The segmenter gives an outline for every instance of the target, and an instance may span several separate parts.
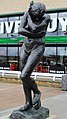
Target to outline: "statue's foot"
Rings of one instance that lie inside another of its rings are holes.
[[[34,97],[32,102],[33,106],[34,109],[38,110],[41,106],[41,101],[40,100],[41,96],[41,92],[38,94],[34,94]]]
[[[27,103],[28,104],[26,104],[18,110],[22,112],[25,111],[26,111],[32,108],[32,105],[31,105]]]
[[[38,102],[40,101],[41,96],[41,92],[37,93],[39,94],[34,94],[33,100],[32,101],[33,106],[34,105]]]
[[[38,102],[34,104],[32,108],[36,110],[38,110],[41,106],[41,101],[39,100]]]

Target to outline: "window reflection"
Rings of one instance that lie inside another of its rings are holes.
[[[58,47],[58,55],[57,53],[58,57],[57,55],[58,59],[58,63],[59,62],[63,65],[67,66],[67,47]]]
[[[58,55],[63,56],[67,56],[67,47],[58,47]]]
[[[18,47],[8,47],[8,56],[18,56]]]
[[[44,56],[48,55],[46,56],[55,55],[56,55],[56,47],[46,47],[45,49]]]
[[[6,53],[7,47],[0,47],[0,56],[6,56]]]
[[[56,64],[56,47],[46,47],[45,50],[43,60],[45,63],[45,64],[50,65]]]
[[[10,70],[19,70],[19,59],[18,54],[19,56],[18,51],[18,47],[8,47],[8,61],[10,64]]]

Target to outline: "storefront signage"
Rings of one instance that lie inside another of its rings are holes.
[[[59,26],[60,28],[61,26],[61,31],[66,31],[67,23],[67,17],[57,17],[57,13],[53,14],[51,14],[51,21],[48,27],[47,31],[50,32],[54,32],[58,29],[60,29]],[[59,22],[59,23],[58,24],[58,22]]]
[[[20,23],[20,21],[12,21],[8,22],[0,22],[0,32],[1,34],[6,33],[14,33],[12,32],[17,33],[18,31],[18,27]]]
[[[51,18],[51,22],[49,23],[47,31],[51,33],[57,31],[57,27],[58,29],[61,25],[61,31],[66,31],[67,23],[67,17],[57,17],[57,13],[53,13],[55,14],[50,14]],[[18,26],[20,25],[20,21],[18,20],[16,21],[11,21],[7,22],[9,21],[4,22],[0,22],[0,34],[9,33],[17,33],[18,31]],[[59,25],[58,23],[59,21]]]

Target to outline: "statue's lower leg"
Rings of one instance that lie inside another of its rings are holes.
[[[38,88],[36,82],[31,78],[29,78],[29,81],[28,81],[31,88],[32,91],[33,89],[34,94],[32,102],[33,108],[38,109],[40,108],[41,104],[40,97],[41,99],[41,93]]]
[[[22,107],[20,111],[25,111],[33,107],[33,108],[37,110],[38,109],[40,108],[41,104],[40,97],[41,99],[41,93],[38,88],[36,83],[32,78],[28,77],[27,79],[23,81],[23,87],[25,95],[26,100],[26,104]],[[31,91],[32,89],[34,93],[33,100],[32,99]],[[21,78],[22,80],[22,77]]]
[[[19,111],[26,111],[32,108],[32,97],[31,90],[27,83],[23,81],[23,87],[25,96],[26,102],[24,106],[19,109]]]

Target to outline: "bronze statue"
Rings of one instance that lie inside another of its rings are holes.
[[[32,72],[36,66],[39,62],[41,58],[43,55],[45,48],[44,38],[46,34],[47,29],[49,21],[50,21],[50,16],[45,14],[46,12],[46,7],[43,3],[37,2],[37,3],[32,1],[30,4],[28,11],[23,15],[20,25],[18,29],[18,33],[25,36],[25,38],[22,48],[21,46],[20,59],[21,76],[20,77],[23,82],[23,87],[25,95],[26,103],[23,107],[18,110],[22,111],[20,112],[25,111],[32,108],[36,109],[36,110],[40,108],[41,104],[40,97],[41,99],[41,93],[38,88],[36,82],[30,77]],[[32,96],[31,91],[33,91],[33,92],[34,95],[32,100]]]

